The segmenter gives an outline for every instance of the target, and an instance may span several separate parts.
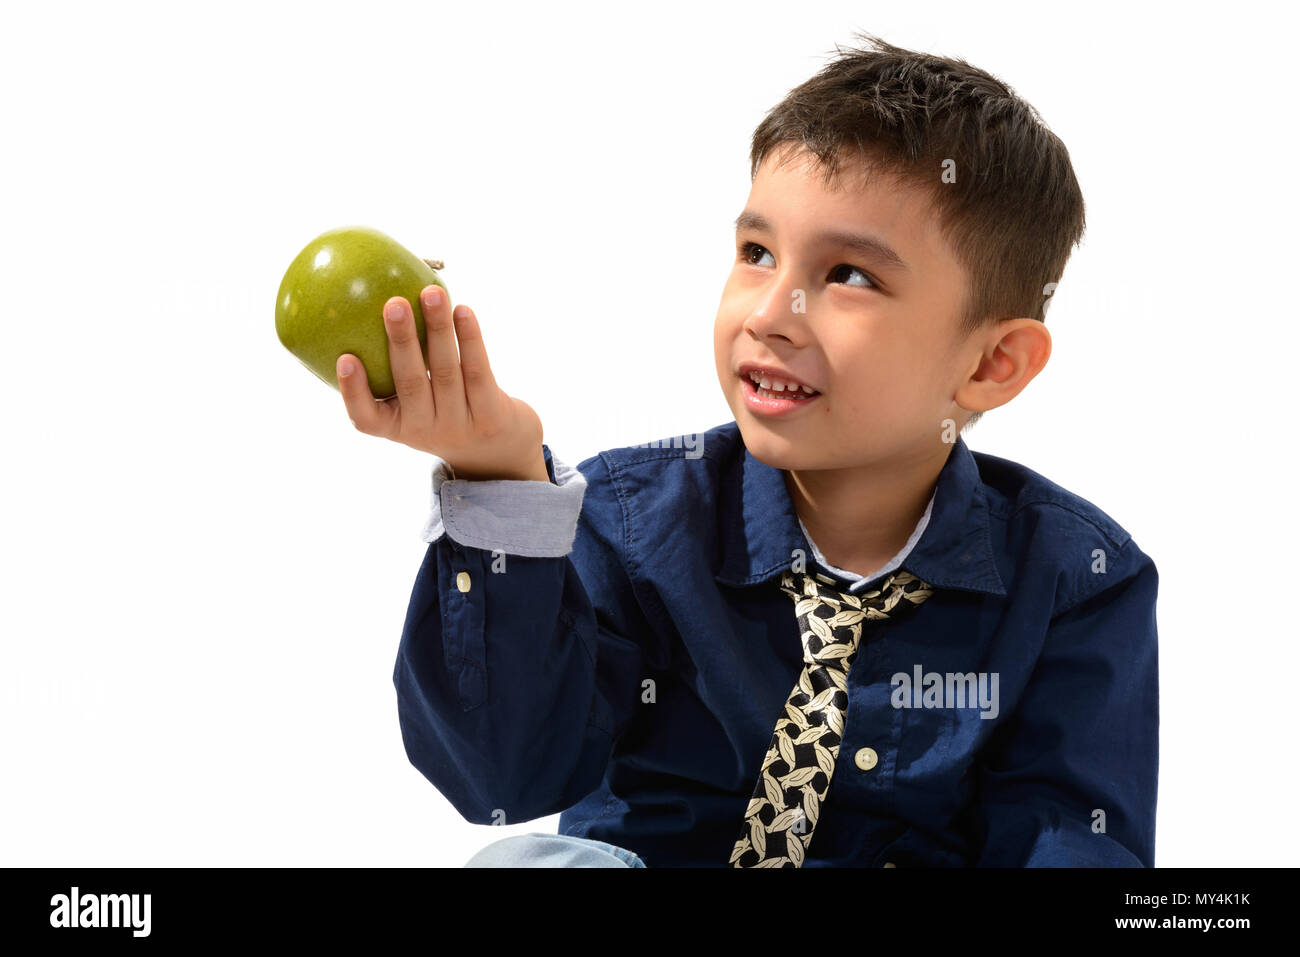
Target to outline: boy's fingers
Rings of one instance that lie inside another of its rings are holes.
[[[445,291],[437,284],[430,284],[421,291],[421,303],[426,326],[429,378],[432,385],[433,402],[436,415],[455,421],[463,419],[466,414],[466,403],[450,303]]]
[[[388,437],[392,432],[397,411],[390,403],[376,401],[371,392],[363,365],[355,355],[344,354],[336,361],[336,373],[348,415],[357,430],[369,435]],[[345,375],[349,366],[352,372]]]
[[[410,305],[404,297],[395,296],[386,301],[383,311],[395,391],[405,421],[412,423],[431,423],[434,415],[433,397],[430,391],[424,356],[421,350]]]
[[[468,306],[462,305],[457,307],[455,319],[455,328],[460,351],[460,366],[470,415],[488,412],[492,402],[499,391],[491,370],[483,337],[476,317]]]

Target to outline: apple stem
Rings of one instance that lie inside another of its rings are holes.
[[[435,270],[440,270],[444,268],[444,264],[442,260],[428,259],[423,259],[423,261]]]

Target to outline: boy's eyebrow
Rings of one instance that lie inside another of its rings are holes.
[[[871,235],[836,231],[824,231],[813,238],[815,242],[834,244],[842,248],[849,248],[898,269],[909,270],[908,264],[887,244],[878,238]],[[747,229],[760,232],[774,233],[770,222],[760,214],[746,209],[736,218],[735,225],[737,232]]]

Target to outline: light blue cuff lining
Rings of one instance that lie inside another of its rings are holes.
[[[433,543],[444,534],[464,546],[528,557],[563,557],[571,551],[587,483],[584,476],[576,469],[564,464],[551,452],[555,481],[509,480],[468,481],[449,478],[450,471],[446,461],[436,456],[432,477],[431,512],[420,536],[424,542]]]

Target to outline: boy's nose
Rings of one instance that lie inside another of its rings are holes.
[[[792,342],[799,337],[798,329],[804,326],[804,314],[796,313],[792,307],[784,307],[775,296],[765,296],[754,308],[743,324],[744,331],[756,342],[773,336]]]

